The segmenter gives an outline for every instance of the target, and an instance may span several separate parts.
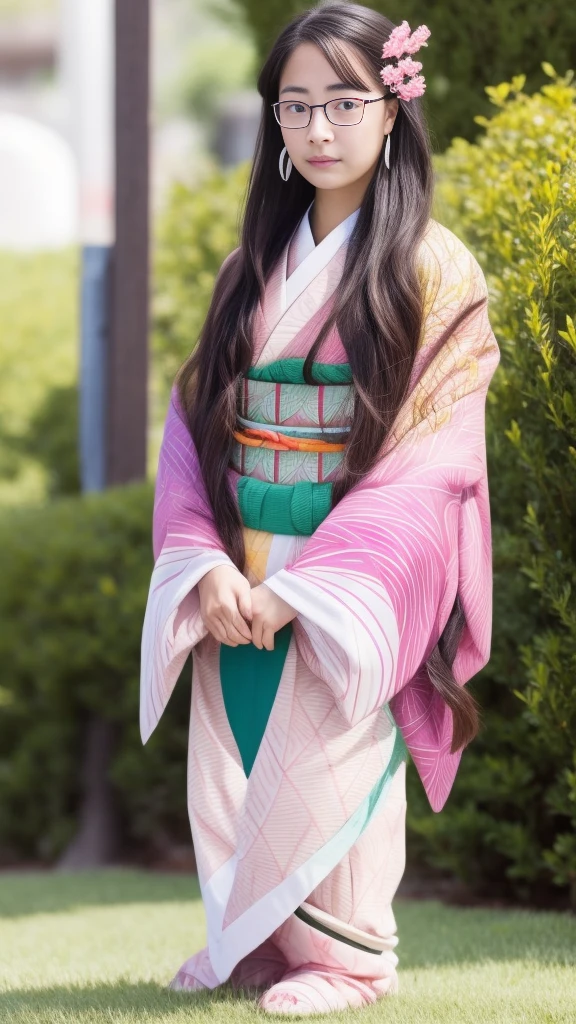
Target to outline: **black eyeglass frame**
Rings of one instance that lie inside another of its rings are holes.
[[[345,96],[327,101],[323,104],[316,104],[312,105],[300,100],[291,100],[277,101],[271,104],[274,110],[274,114],[277,122],[280,126],[289,130],[299,130],[310,125],[313,109],[317,107],[323,107],[325,116],[330,123],[338,127],[351,127],[362,122],[366,105],[372,103],[385,99],[391,99],[390,94],[372,99],[367,99],[351,96]],[[362,115],[359,121],[348,124],[341,124],[332,121],[328,114],[326,109],[329,104],[343,101],[344,100],[350,100],[363,103]],[[297,102],[309,108],[309,119],[306,125],[297,126],[290,126],[282,125],[279,120],[277,108],[282,103],[289,103],[291,102]]]

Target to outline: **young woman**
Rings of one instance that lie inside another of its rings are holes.
[[[356,4],[328,3],[299,14],[280,34],[259,76],[263,113],[249,185],[240,246],[223,262],[198,346],[177,375],[171,397],[158,469],[153,534],[155,563],[143,630],[141,724],[144,743],[155,728],[189,652],[194,649],[188,782],[189,811],[208,928],[208,945],[185,962],[170,985],[175,989],[213,988],[225,981],[263,989],[257,1004],[269,1013],[303,1014],[360,1006],[397,991],[396,924],[391,904],[405,865],[405,770],[409,751],[434,811],[440,811],[449,794],[463,748],[478,732],[477,706],[463,685],[488,662],[491,636],[491,540],[484,429],[485,397],[500,354],[488,319],[486,283],[481,268],[464,243],[430,216],[433,186],[429,140],[419,100],[425,82],[413,55],[430,35]]]

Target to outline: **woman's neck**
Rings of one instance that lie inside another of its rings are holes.
[[[319,245],[332,230],[360,207],[366,188],[363,177],[346,188],[336,190],[316,189],[315,198],[309,216],[311,229],[315,245]]]

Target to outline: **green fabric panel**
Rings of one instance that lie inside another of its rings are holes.
[[[332,483],[328,482],[316,483],[308,481],[300,481],[292,485],[270,483],[259,479],[241,475],[238,481],[237,492],[242,521],[246,527],[273,533],[296,536],[310,536],[326,517],[331,509],[332,493]]]
[[[246,778],[250,775],[268,720],[275,699],[292,634],[292,621],[274,634],[274,650],[259,649],[253,643],[239,644],[236,648],[226,644],[220,644],[220,675],[223,698],[228,720],[240,753]]]
[[[401,762],[408,759],[409,755],[407,746],[400,728],[395,723],[388,704],[383,707],[394,724],[396,729],[393,748],[389,762],[383,774],[372,790],[365,802],[367,815],[367,824],[370,820],[377,809],[379,801],[386,786],[389,780],[395,773]]]
[[[303,374],[304,358],[284,358],[259,367],[252,367],[244,373],[247,378],[277,383],[305,383]],[[337,364],[317,362],[313,361],[312,368],[316,384],[348,384],[353,382],[350,363]]]

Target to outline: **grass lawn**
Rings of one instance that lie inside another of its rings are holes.
[[[251,997],[235,995],[225,986],[213,992],[194,995],[168,992],[165,986],[185,958],[204,944],[204,918],[196,881],[188,877],[124,870],[76,874],[0,873],[0,1020],[13,1024],[39,1022],[171,1022],[223,1022],[265,1019],[265,1014],[256,1012]],[[436,901],[399,900],[394,904],[398,924],[401,994],[362,1010],[333,1015],[333,1019],[391,1022],[398,1024],[486,1024],[574,1022],[576,1002],[576,918],[569,914],[446,907]]]

